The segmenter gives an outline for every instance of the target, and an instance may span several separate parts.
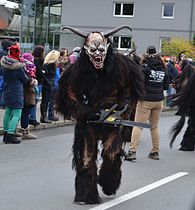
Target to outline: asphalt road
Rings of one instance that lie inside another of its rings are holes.
[[[33,133],[38,135],[38,140],[29,140],[24,141],[19,145],[6,145],[2,144],[2,137],[0,137],[0,210],[90,210],[102,210],[106,209],[119,210],[192,210],[192,205],[195,200],[195,152],[186,152],[178,151],[180,141],[184,130],[179,136],[172,150],[169,149],[169,132],[170,128],[179,117],[174,115],[174,111],[169,112],[163,112],[160,120],[161,136],[161,142],[160,161],[152,160],[147,157],[151,147],[150,131],[146,129],[143,132],[140,145],[137,152],[137,162],[131,162],[124,161],[122,167],[123,175],[120,188],[115,196],[106,196],[99,190],[103,203],[99,205],[79,205],[73,204],[74,192],[74,179],[75,173],[71,167],[71,161],[72,159],[71,150],[74,126],[70,126],[41,130]],[[128,149],[128,142],[125,148]],[[98,158],[98,162],[102,161]]]

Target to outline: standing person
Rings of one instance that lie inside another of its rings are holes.
[[[6,39],[2,41],[0,51],[0,60],[3,56],[8,55],[8,49],[13,43],[13,42],[7,39]],[[4,96],[3,90],[4,86],[4,80],[2,74],[0,77],[0,107],[4,109],[5,109]]]
[[[47,54],[44,61],[45,77],[46,77],[42,84],[42,91],[41,110],[41,117],[40,121],[43,123],[49,123],[52,121],[57,121],[59,120],[57,116],[55,116],[55,97],[57,92],[57,88],[55,83],[55,79],[57,67],[57,63],[59,59],[60,54],[57,50],[53,50]],[[48,116],[47,118],[47,114],[48,112]]]
[[[4,78],[4,97],[6,108],[3,123],[4,134],[3,141],[6,144],[19,144],[20,140],[17,139],[15,135],[15,131],[18,123],[20,119],[24,101],[24,97],[23,94],[24,92],[23,85],[28,85],[31,81],[24,71],[24,64],[19,61],[20,57],[20,50],[19,46],[15,45],[11,45],[13,46],[9,47],[9,51],[8,56],[3,56],[1,60],[1,72]]]
[[[39,45],[35,47],[32,53],[32,54],[34,58],[34,63],[36,67],[36,78],[38,82],[38,91],[37,95],[38,95],[36,99],[36,104],[31,110],[30,119],[29,124],[36,126],[40,124],[37,122],[36,113],[36,109],[39,97],[41,93],[42,85],[42,83],[45,77],[44,72],[43,64],[44,60],[44,56],[45,52],[44,47],[40,45]]]
[[[149,46],[146,51],[147,52],[143,55],[142,66],[142,70],[145,77],[145,95],[143,99],[138,101],[136,109],[135,118],[135,122],[146,122],[148,119],[151,126],[150,130],[151,132],[152,143],[152,147],[151,151],[147,157],[157,160],[159,159],[159,144],[160,140],[159,133],[159,129],[158,125],[161,111],[163,107],[163,102],[164,98],[163,91],[168,89],[169,82],[168,75],[167,75],[164,64],[160,56],[157,52],[155,46]],[[142,128],[138,127],[133,127],[129,152],[125,156],[125,160],[131,161],[136,159],[136,153],[140,140]]]
[[[167,105],[170,106],[171,106],[173,101],[172,101],[173,99],[172,98],[175,93],[175,90],[173,86],[174,80],[178,75],[178,71],[175,65],[176,63],[176,57],[172,56],[168,62],[166,67],[167,69],[168,74],[169,78],[169,86],[167,90]]]
[[[81,48],[79,47],[75,47],[75,49],[74,47],[72,51],[69,55],[69,60],[71,64],[73,64],[77,61],[80,56]]]
[[[2,41],[0,51],[0,58],[1,58],[6,55],[8,55],[8,49],[13,43],[14,45],[13,41],[11,41],[7,39],[6,39]]]
[[[36,102],[36,96],[37,80],[35,79],[36,67],[34,64],[34,59],[31,53],[26,53],[23,53],[21,58],[23,61],[25,65],[25,71],[29,78],[33,79],[32,80],[30,85],[24,87],[24,106],[22,110],[21,121],[21,127],[22,135],[22,139],[37,139],[37,136],[29,132],[29,127],[28,129],[29,124],[31,109],[35,106]]]
[[[61,74],[65,71],[65,67],[69,60],[68,57],[68,50],[65,48],[61,48],[60,51],[60,55],[58,63],[60,63],[58,65],[59,71],[60,69],[60,74]]]

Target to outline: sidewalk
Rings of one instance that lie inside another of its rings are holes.
[[[54,121],[51,123],[41,123],[37,126],[30,125],[29,128],[31,130],[37,130],[51,128],[60,127],[68,125],[70,125],[74,124],[74,121],[65,120],[65,122],[62,116],[57,116],[59,117],[59,121],[55,121],[54,123]],[[3,135],[3,119],[5,110],[4,109],[0,109],[0,135]],[[40,101],[37,105],[37,121],[40,122]],[[18,128],[20,128],[20,123],[19,121]]]
[[[29,128],[31,130],[37,130],[51,128],[60,127],[68,125],[73,125],[74,123],[74,121],[64,120],[66,121],[64,121],[62,116],[59,116],[59,121],[54,122],[50,123],[41,123],[37,126],[30,125]],[[0,135],[3,135],[3,119],[5,110],[4,109],[0,109]],[[40,101],[37,106],[37,120],[40,121]],[[176,108],[164,107],[163,111],[169,111],[176,110]],[[20,123],[19,122],[18,128],[20,127]]]

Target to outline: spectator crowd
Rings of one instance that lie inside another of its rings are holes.
[[[3,141],[6,144],[19,144],[21,141],[16,137],[20,137],[23,139],[37,139],[37,136],[29,132],[29,125],[37,126],[40,123],[52,123],[52,121],[58,121],[59,119],[55,112],[55,103],[58,86],[58,81],[66,66],[75,62],[79,55],[80,48],[78,47],[74,49],[70,54],[65,47],[59,50],[52,50],[46,54],[43,46],[39,45],[34,47],[33,51],[21,53],[20,45],[17,41],[7,40],[3,40],[1,45],[0,54],[0,107],[5,110],[3,122],[3,128],[4,132]],[[40,100],[40,111],[41,117],[37,120],[37,105]],[[17,132],[17,126],[20,125],[21,129]]]

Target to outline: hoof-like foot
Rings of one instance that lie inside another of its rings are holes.
[[[102,201],[100,197],[99,196],[96,198],[90,199],[92,198],[87,198],[85,201],[81,200],[77,200],[73,201],[76,203],[74,204],[81,205],[87,205],[100,204]]]

